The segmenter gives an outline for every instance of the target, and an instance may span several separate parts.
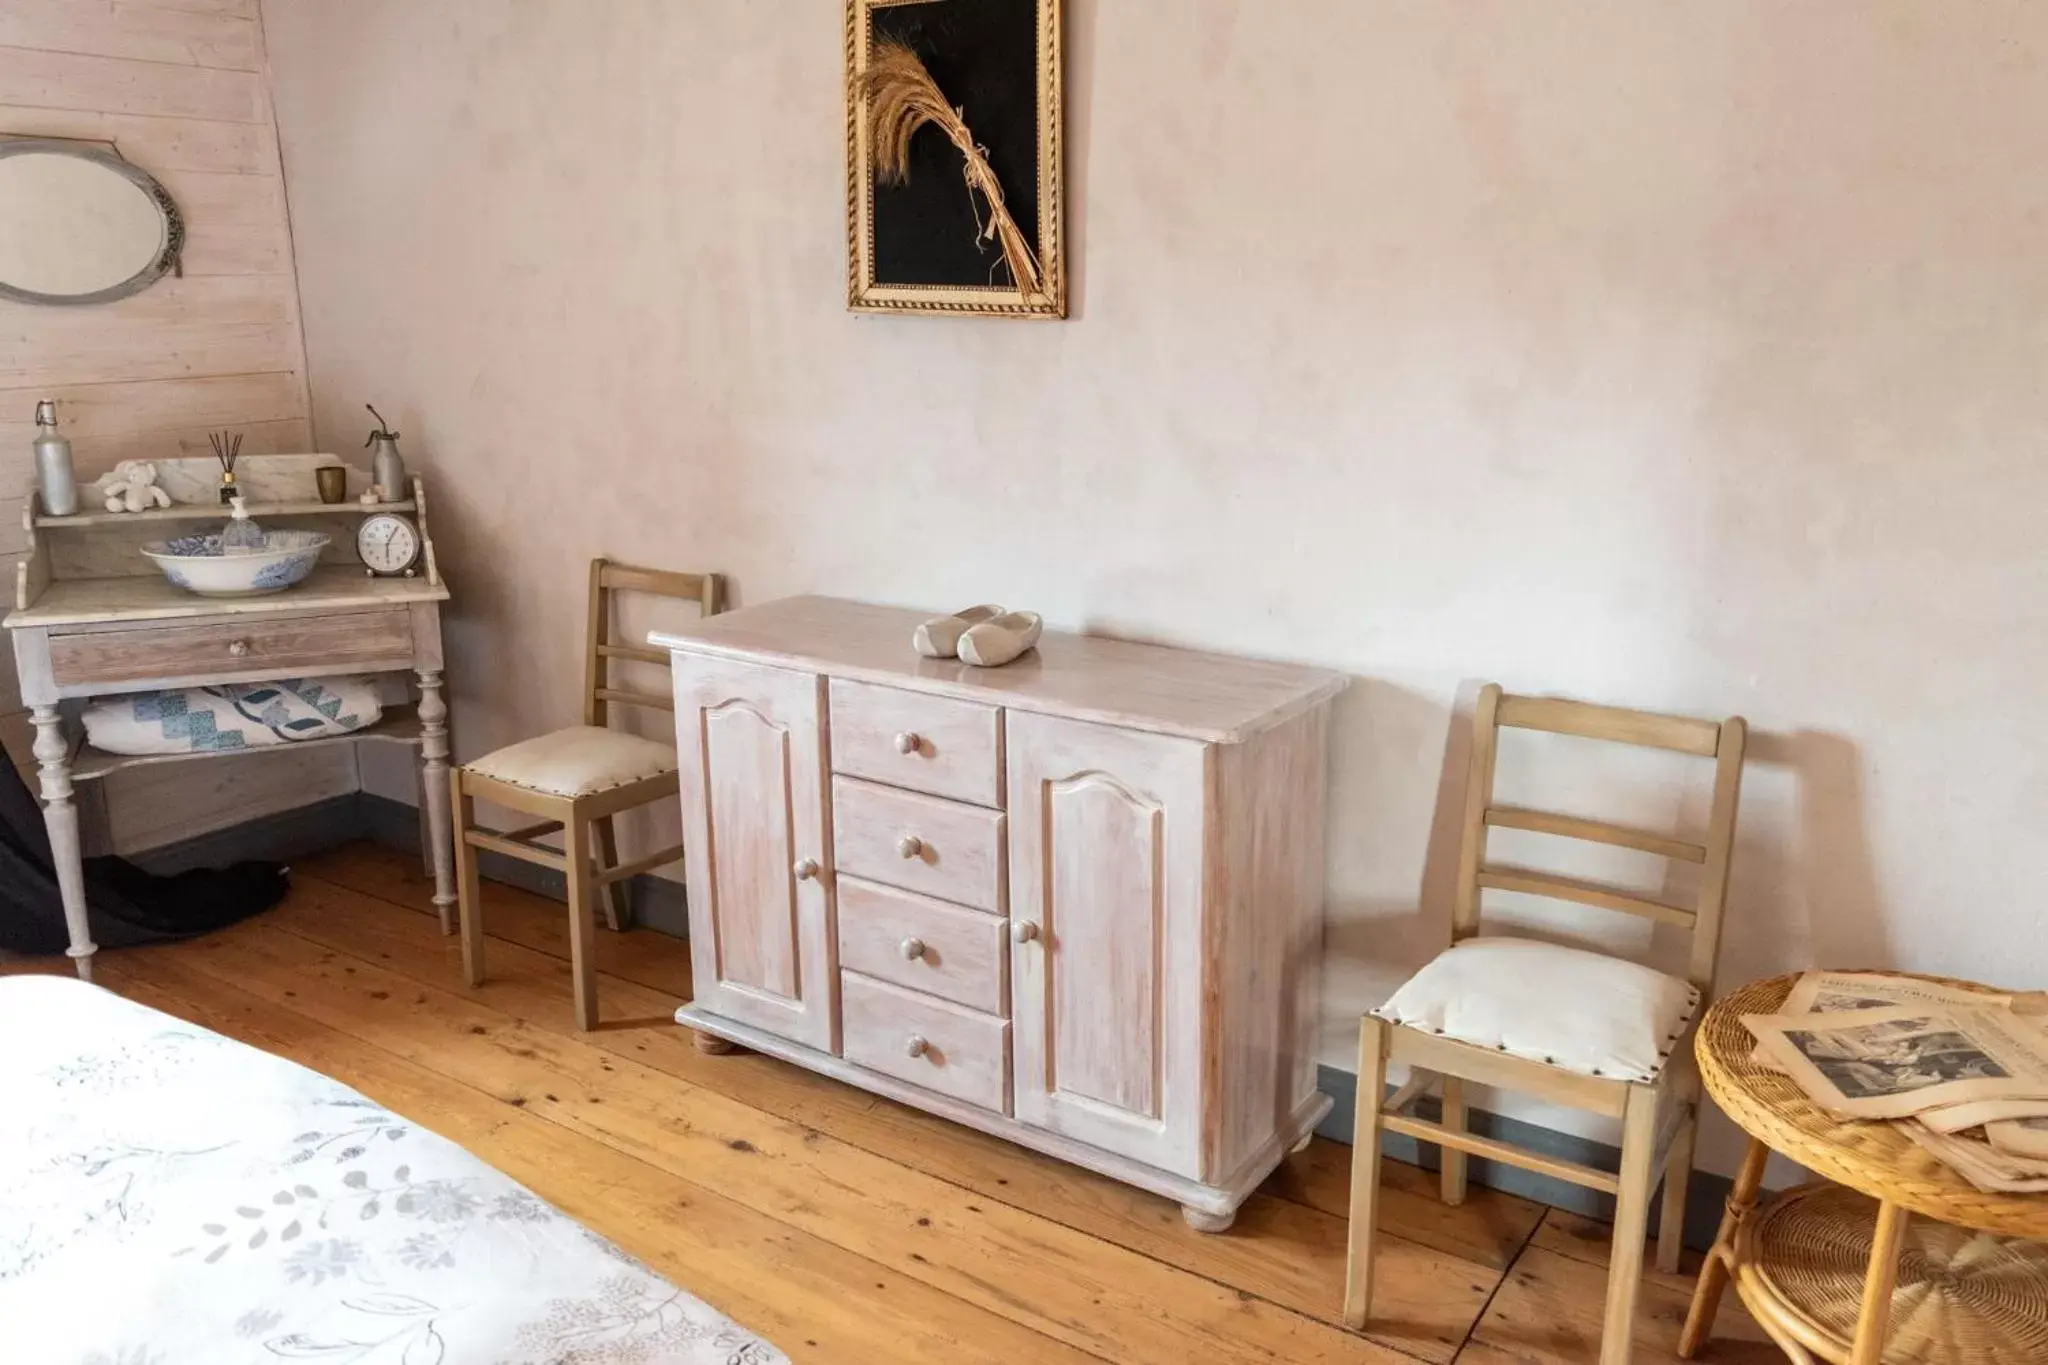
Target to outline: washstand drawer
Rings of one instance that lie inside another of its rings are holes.
[[[998,708],[876,685],[834,679],[829,683],[832,760],[835,771],[903,788],[993,807],[1001,805],[1000,713]]]
[[[841,980],[842,1041],[846,1061],[996,1112],[1007,1112],[1010,1087],[1008,1021],[844,971]]]
[[[841,875],[836,884],[840,964],[845,969],[991,1014],[1005,1014],[1006,919]]]
[[[351,667],[402,664],[412,657],[413,641],[410,613],[404,607],[302,616],[251,615],[199,623],[172,621],[49,636],[52,675],[58,685],[261,675],[288,676],[287,670],[345,671]]]
[[[1003,851],[1004,816],[1001,812],[904,791],[846,777],[833,778],[833,833],[836,868],[843,873],[987,911],[1001,913],[1005,863]]]

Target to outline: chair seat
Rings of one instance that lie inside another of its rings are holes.
[[[1654,1082],[1700,1005],[1701,995],[1690,983],[1646,966],[1584,950],[1510,937],[1481,937],[1460,941],[1433,960],[1372,1014],[1389,1022],[1586,1075],[1639,1083]]]
[[[602,727],[579,726],[566,728],[504,747],[464,765],[466,771],[490,779],[565,799],[586,796],[677,770],[677,757],[674,747]]]

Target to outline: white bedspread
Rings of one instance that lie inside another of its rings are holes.
[[[0,978],[0,1360],[9,1365],[232,1365],[302,1361],[355,1365],[770,1365],[784,1356],[455,1145],[312,1071],[72,979]]]

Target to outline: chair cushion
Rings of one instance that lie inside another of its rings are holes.
[[[676,770],[679,764],[673,746],[599,727],[577,725],[507,746],[464,765],[467,771],[502,782],[561,797],[585,796]]]
[[[1700,1005],[1700,993],[1687,982],[1646,966],[1584,950],[1510,937],[1466,939],[1440,954],[1372,1014],[1390,1022],[1584,1074],[1635,1082],[1653,1082]]]

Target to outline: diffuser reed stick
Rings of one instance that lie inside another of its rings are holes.
[[[235,468],[244,435],[238,432],[223,431],[209,433],[209,441],[222,470],[219,498],[221,503],[228,504],[237,494]]]

